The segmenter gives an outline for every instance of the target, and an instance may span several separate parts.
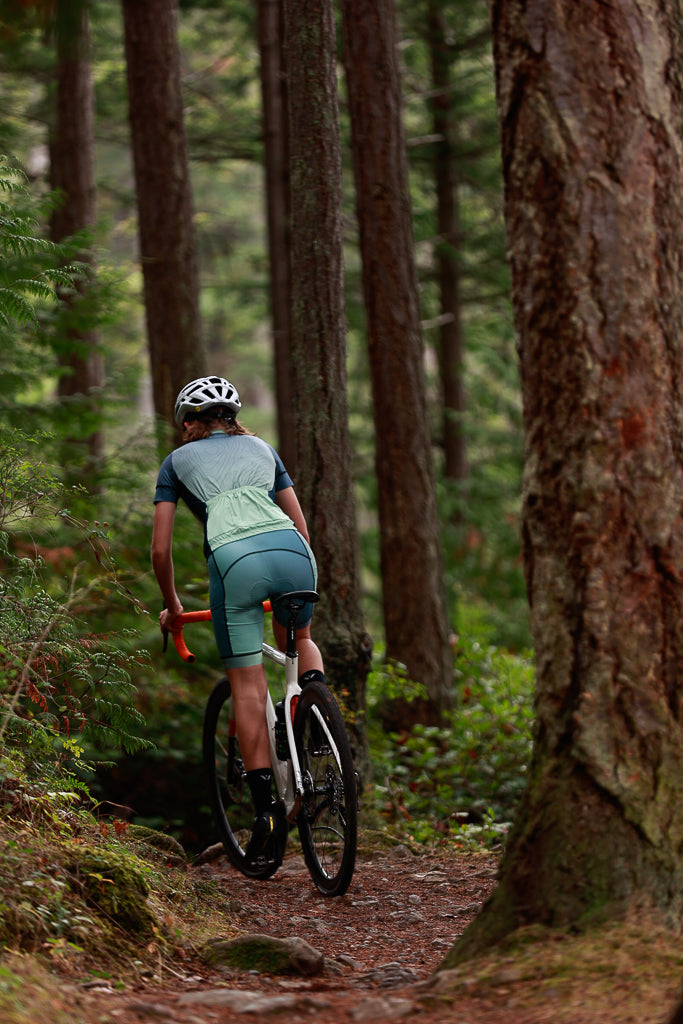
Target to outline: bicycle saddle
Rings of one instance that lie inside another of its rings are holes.
[[[309,603],[316,603],[319,599],[319,595],[313,591],[294,591],[282,594],[277,597],[271,598],[271,605],[281,605],[289,609]]]

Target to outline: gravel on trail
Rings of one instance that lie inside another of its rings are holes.
[[[136,992],[107,992],[106,984],[87,993],[98,1004],[98,1024],[132,1024],[171,1021],[175,1024],[229,1024],[233,1022],[295,1024],[309,1019],[331,1023],[398,1020],[418,1014],[422,1024],[460,1020],[454,1007],[423,999],[420,989],[496,885],[497,860],[493,855],[475,854],[439,859],[427,855],[417,856],[401,845],[389,852],[358,861],[352,883],[346,895],[334,899],[321,896],[311,881],[302,856],[291,853],[273,878],[258,882],[246,878],[233,869],[224,857],[191,869],[206,874],[223,887],[242,934],[302,939],[323,955],[323,969],[314,976],[280,975],[194,964],[190,972],[184,966]],[[468,1024],[487,1024],[486,1008],[478,1016],[467,1015]]]

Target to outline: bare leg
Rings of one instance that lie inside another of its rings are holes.
[[[228,673],[233,699],[234,714],[242,758],[247,771],[269,767],[271,763],[266,716],[267,681],[264,666],[258,665],[230,669]]]
[[[273,805],[271,758],[266,717],[267,692],[267,679],[263,664],[228,670],[228,676],[231,687],[235,720],[240,749],[253,802],[255,815],[253,831],[244,852],[247,863],[255,865],[261,862],[281,865],[287,840],[287,821]]]
[[[298,667],[299,676],[312,669],[317,669],[323,673],[324,669],[322,656],[317,646],[311,637],[310,625],[296,631],[297,648],[299,660]],[[273,631],[278,648],[283,651],[286,649],[286,638],[287,632],[286,628],[276,621],[273,616]]]

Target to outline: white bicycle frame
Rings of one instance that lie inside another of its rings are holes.
[[[302,691],[298,681],[298,655],[292,658],[263,641],[262,648],[264,656],[285,669],[284,720],[290,755],[289,759],[285,761],[279,759],[276,749],[275,724],[276,718],[274,705],[269,690],[267,696],[266,713],[273,774],[279,797],[283,801],[287,817],[291,816],[298,807],[304,792],[303,778],[294,740],[292,706],[292,702]],[[314,705],[313,709],[337,762],[341,764],[338,750],[323,718],[318,709]]]
[[[298,655],[290,656],[263,641],[262,648],[265,657],[285,669],[284,719],[290,757],[285,761],[279,759],[276,748],[275,725],[276,718],[274,705],[269,690],[267,694],[266,715],[273,773],[279,798],[283,801],[287,816],[292,819],[304,794],[304,783],[294,740],[293,727],[292,702],[302,691],[298,681]],[[194,655],[187,649],[182,636],[182,625],[189,622],[211,620],[211,614],[209,608],[196,612],[185,613],[178,617],[182,624],[179,631],[171,631],[178,652],[185,661],[194,662]],[[313,710],[337,763],[341,764],[339,752],[322,715],[314,704]]]

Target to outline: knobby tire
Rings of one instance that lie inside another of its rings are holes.
[[[203,729],[203,756],[214,822],[227,857],[232,865],[247,877],[264,880],[274,874],[279,865],[275,863],[253,866],[248,863],[244,853],[250,836],[254,818],[254,809],[236,736],[230,736],[231,694],[229,680],[225,678],[217,682],[210,695],[205,709]]]
[[[357,782],[348,736],[340,710],[332,693],[325,684],[314,681],[307,684],[298,698],[293,727],[296,748],[304,781],[304,796],[297,822],[305,860],[310,874],[320,892],[328,896],[340,896],[347,890],[354,872],[358,829],[358,803]],[[316,710],[324,722],[327,732],[322,726]]]

